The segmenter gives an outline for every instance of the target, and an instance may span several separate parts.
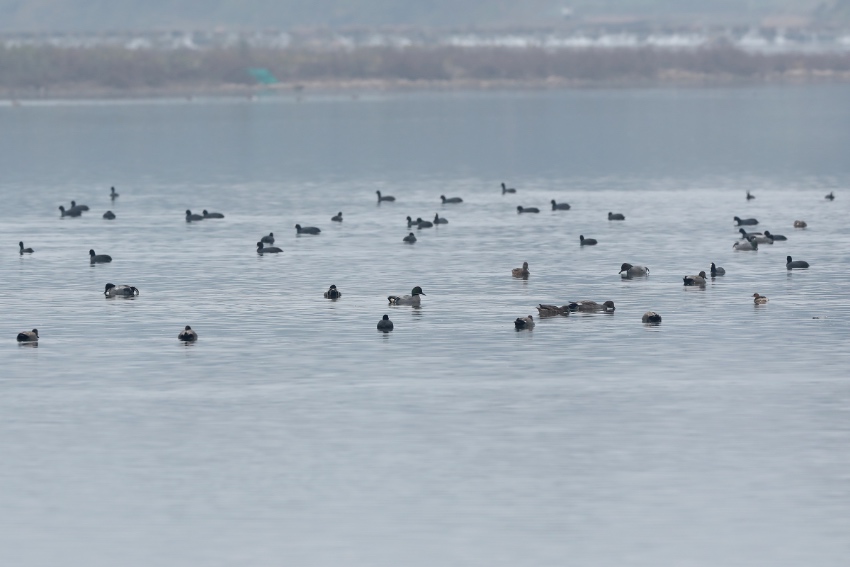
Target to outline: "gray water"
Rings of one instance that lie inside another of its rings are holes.
[[[850,554],[850,387],[848,383],[850,308],[846,279],[850,233],[850,86],[745,89],[417,94],[181,101],[57,102],[0,107],[0,264],[0,425],[0,561],[5,565],[139,566],[326,565],[838,566]],[[614,300],[616,313],[546,318],[532,331],[516,332],[512,321],[543,303]],[[752,252],[735,252],[734,216],[759,218],[758,227],[790,239]],[[431,220],[437,211],[450,224],[416,231],[419,242],[404,246],[407,215]],[[702,288],[683,288],[681,277],[707,269],[712,260],[728,272]],[[417,284],[426,292],[420,309],[387,306],[386,295],[407,293]],[[105,282],[138,286],[141,295],[133,300],[103,298]],[[258,257],[254,242],[272,230],[284,254]],[[650,277],[623,281],[617,273],[623,261],[650,266]],[[73,199],[92,208],[82,218],[60,219],[57,207]],[[224,212],[226,219],[185,223],[186,209]],[[42,337],[37,347],[16,345],[15,333],[37,326]],[[175,336],[188,323],[201,337],[195,345],[179,345]],[[789,274],[783,260],[789,254],[813,265]],[[374,326],[385,312],[395,323],[394,333],[381,335]],[[88,249],[114,257],[109,265],[89,266]],[[295,236],[295,223],[321,227],[319,237]],[[663,314],[660,327],[640,324],[647,309]],[[331,283],[344,293],[337,303],[321,298]],[[525,260],[531,267],[528,281],[509,276]],[[572,204],[571,211],[549,211],[552,198]],[[540,215],[517,215],[516,205],[541,207]],[[461,205],[440,205],[439,195],[464,197]],[[600,240],[597,247],[578,247],[579,234]],[[754,291],[771,298],[767,306],[753,306]],[[626,222],[607,222],[607,211],[623,212]],[[378,206],[375,189],[398,199]],[[19,239],[36,252],[19,256]],[[519,191],[502,196],[501,180]]]

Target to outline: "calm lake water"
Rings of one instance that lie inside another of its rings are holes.
[[[0,106],[0,264],[0,521],[0,563],[21,566],[563,566],[840,566],[850,554],[850,293],[846,284],[850,244],[850,86],[784,88],[374,95],[179,101],[61,102]],[[512,321],[543,303],[614,300],[616,313],[546,318],[532,332],[515,332]],[[789,238],[755,252],[735,252],[734,216],[759,218],[758,227]],[[408,215],[432,219],[437,212],[450,224],[419,231],[416,245],[402,245]],[[682,276],[708,269],[712,260],[728,272],[702,288],[683,288]],[[418,284],[426,293],[420,309],[387,306],[386,295],[407,293]],[[138,286],[141,296],[132,300],[103,298],[105,282]],[[272,230],[284,254],[258,257],[254,243]],[[617,272],[623,262],[650,266],[649,278],[622,281]],[[42,338],[37,348],[17,345],[15,333],[37,326]],[[185,223],[186,209],[223,212],[226,219]],[[92,207],[82,218],[58,218],[72,199]],[[179,345],[175,335],[188,323],[200,334],[196,345]],[[810,262],[810,270],[787,272],[785,255]],[[89,266],[88,249],[114,257],[112,264]],[[323,229],[317,237],[295,236],[295,223]],[[660,327],[640,324],[647,309],[663,314]],[[396,323],[391,335],[374,330],[383,313]],[[531,267],[528,281],[509,276],[525,260]],[[336,303],[321,298],[331,283],[344,294]],[[551,212],[549,199],[571,203],[570,211]],[[376,204],[375,190],[396,196],[396,203]],[[539,215],[517,215],[516,205],[541,207]],[[464,197],[463,205],[440,205],[441,195]],[[579,234],[598,239],[599,246],[580,248]],[[754,291],[771,298],[767,306],[753,306]],[[608,222],[607,211],[625,213],[626,222]],[[36,253],[19,256],[19,239]],[[501,180],[519,191],[502,196]]]

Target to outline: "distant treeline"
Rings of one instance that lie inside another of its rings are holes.
[[[157,51],[102,47],[92,48],[40,47],[0,48],[0,89],[8,96],[90,89],[113,91],[212,89],[230,86],[249,87],[257,82],[248,70],[252,68],[266,69],[284,84],[337,84],[363,81],[451,83],[539,83],[549,81],[571,84],[638,83],[676,80],[764,81],[815,77],[849,79],[850,75],[850,53],[802,53],[752,54],[727,46],[719,46],[695,50],[641,49],[586,49],[564,50],[447,47],[398,49],[385,47],[330,51],[234,49]]]

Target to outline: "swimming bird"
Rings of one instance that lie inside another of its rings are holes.
[[[331,285],[328,290],[329,291],[324,292],[324,298],[329,299],[337,299],[341,298],[341,293],[337,289],[336,285]]]
[[[343,218],[342,213],[341,211],[331,218],[331,221],[336,222],[343,222]]]
[[[448,198],[448,199],[443,195],[440,196],[440,197],[442,201],[442,204],[456,204],[461,203],[463,202],[462,198],[458,197]]]
[[[743,239],[760,244],[773,244],[773,240],[770,238],[760,233],[748,233],[742,228],[738,230],[742,235]]]
[[[382,318],[377,324],[377,330],[384,332],[388,332],[393,330],[394,326],[392,322],[385,313]]]
[[[405,305],[420,306],[420,296],[426,295],[418,285],[411,290],[411,295],[399,296],[388,296],[389,305]]]
[[[193,342],[197,340],[198,336],[196,332],[188,325],[179,333],[178,338],[180,341],[187,342]]]
[[[795,269],[802,269],[809,268],[808,262],[804,261],[793,261],[791,256],[786,256],[786,267],[788,270]]]
[[[378,202],[394,202],[396,197],[392,196],[382,196],[381,192],[380,191],[376,191],[377,196],[378,198]]]
[[[418,217],[416,223],[419,229],[425,228],[429,228],[433,227],[433,223],[429,221],[425,221]]]
[[[265,246],[262,240],[257,243],[257,254],[274,253],[279,253],[284,251],[278,247],[271,246],[267,247]]]
[[[540,317],[542,318],[555,316],[560,315],[569,315],[570,310],[568,305],[562,306],[551,305],[543,304],[539,304],[537,308]]]
[[[410,244],[414,244],[417,240],[416,236],[411,232],[409,235],[403,238],[403,242]]]
[[[835,199],[834,193],[832,192],[831,192],[825,196],[825,200],[826,199],[831,201]]]
[[[83,204],[79,205],[76,205],[75,201],[71,200],[71,207],[72,209],[76,209],[82,212],[86,211],[90,211],[88,206]]]
[[[530,330],[534,328],[535,324],[532,314],[526,317],[517,318],[514,323],[516,330]]]
[[[684,286],[704,286],[706,283],[706,272],[702,271],[697,275],[689,275],[683,277]]]
[[[710,268],[711,277],[713,277],[725,275],[726,272],[724,268],[720,267],[716,267],[714,262],[712,262]]]
[[[571,311],[588,312],[595,312],[599,311],[612,312],[616,309],[613,301],[609,300],[601,304],[590,300],[584,300],[577,302],[571,302],[568,307]]]
[[[609,211],[608,216],[608,220],[611,221],[621,221],[625,220],[625,216],[623,214],[617,213],[615,214]]]
[[[111,283],[106,283],[105,288],[104,295],[108,297],[114,297],[118,296],[125,297],[133,297],[139,295],[139,290],[133,286],[121,285],[117,286]]]
[[[504,182],[501,183],[502,190],[502,194],[509,193],[516,193],[516,189],[514,188],[507,188]]]
[[[768,302],[768,298],[764,296],[759,295],[758,293],[754,293],[753,295],[754,299],[754,304],[758,305],[762,305]]]
[[[114,185],[111,189],[110,198],[113,200],[118,197],[120,196],[115,190],[115,189]]]
[[[407,221],[407,225],[409,229],[418,223],[409,216],[406,217]]]
[[[17,342],[37,342],[39,339],[38,329],[32,329],[32,331],[24,331],[17,334]]]
[[[26,254],[31,254],[35,251],[31,248],[24,248],[24,246],[23,241],[19,242],[19,252],[21,255]]]
[[[737,224],[737,226],[754,225],[758,225],[758,220],[754,218],[742,219],[736,216],[732,218]]]
[[[108,210],[103,214],[103,218],[107,220],[113,220],[117,217],[116,216],[113,212]]]
[[[295,227],[297,231],[297,234],[304,234],[317,235],[322,231],[316,227],[303,227],[299,224],[296,224]]]
[[[580,235],[580,244],[581,246],[590,245],[597,245],[597,240],[595,239],[590,238],[586,238],[582,235]]]
[[[447,219],[439,217],[439,215],[435,213],[433,224],[448,224],[449,222]]]
[[[553,212],[555,210],[570,210],[570,204],[566,203],[557,204],[555,200],[553,198],[551,201],[552,208]]]
[[[71,208],[73,209],[66,210],[63,205],[58,207],[61,213],[61,218],[68,217],[80,217],[82,213],[80,210]]]
[[[746,251],[758,251],[758,243],[752,240],[744,240],[733,243],[733,247],[735,250]]]
[[[91,248],[89,252],[90,256],[90,264],[101,263],[108,263],[112,261],[112,257],[108,255],[96,255],[94,250]]]
[[[274,244],[275,240],[274,236],[272,232],[270,232],[269,235],[261,237],[261,242],[267,244]]]
[[[215,219],[221,219],[225,218],[225,215],[215,212],[211,213],[206,210],[202,210],[203,216],[203,218],[208,219],[214,218]]]
[[[643,314],[642,319],[642,323],[655,324],[659,324],[662,320],[661,316],[655,312],[650,311]]]
[[[764,236],[774,241],[787,241],[787,237],[783,235],[775,235],[770,233],[769,231],[765,230],[764,232]]]
[[[627,278],[647,276],[650,271],[648,267],[641,266],[637,265],[632,265],[629,263],[623,263],[619,272],[623,278]]]
[[[808,224],[804,221],[799,220],[795,220],[793,224],[794,228],[806,228]]]
[[[191,213],[191,211],[187,209],[185,217],[187,223],[188,222],[199,221],[204,220],[204,216]]]
[[[517,206],[517,208],[518,214],[525,213],[538,213],[540,212],[538,208],[532,207],[525,208],[521,206]]]
[[[522,268],[514,268],[511,272],[513,277],[520,278],[527,278],[530,273],[528,269],[528,262],[523,262]]]
[[[748,200],[755,199],[755,196],[753,195],[748,191],[746,193],[746,199]]]

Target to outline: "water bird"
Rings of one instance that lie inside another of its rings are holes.
[[[200,221],[205,219],[202,215],[193,214],[189,209],[187,209],[185,214],[185,218],[186,222]]]
[[[110,198],[113,200],[120,196],[115,190],[115,189],[114,185],[111,189]]]
[[[382,196],[381,192],[380,191],[376,191],[378,202],[394,202],[396,197],[392,196]]]
[[[793,224],[794,228],[806,228],[808,224],[804,221],[800,220],[795,220]]]
[[[637,265],[633,265],[629,263],[623,263],[619,272],[625,278],[629,278],[647,276],[650,271],[648,267]]]
[[[764,236],[772,240],[773,241],[787,241],[787,237],[783,235],[775,235],[770,233],[769,231],[765,230],[764,232]]]
[[[540,213],[539,209],[535,207],[531,207],[525,208],[521,206],[517,206],[517,208],[518,214],[527,213]]]
[[[551,201],[552,211],[559,210],[570,210],[570,205],[567,203],[563,203],[557,204],[555,200],[553,198]]]
[[[758,220],[754,218],[742,219],[736,216],[732,218],[737,224],[737,226],[749,226],[758,224]]]
[[[725,275],[726,272],[724,268],[720,267],[716,267],[714,262],[712,262],[710,268],[710,272],[712,277],[720,276]]]
[[[66,217],[80,217],[82,213],[79,209],[71,209],[67,210],[62,206],[60,204],[59,208],[62,218]]]
[[[418,223],[409,216],[406,217],[407,221],[407,227],[410,228],[417,224]]]
[[[416,236],[411,232],[409,235],[403,238],[403,242],[410,244],[414,244],[417,240]]]
[[[19,253],[20,255],[27,254],[31,254],[35,251],[31,248],[24,248],[24,244],[21,240],[21,242],[19,242]]]
[[[104,294],[107,297],[133,297],[139,295],[139,291],[135,286],[119,285],[117,286],[111,283],[106,283]]]
[[[116,216],[112,211],[108,210],[103,214],[103,218],[107,220],[113,220],[117,217]]]
[[[704,286],[706,283],[706,274],[704,271],[700,271],[698,275],[688,275],[683,277],[684,286]]]
[[[196,332],[188,325],[179,333],[178,338],[180,341],[187,342],[193,342],[197,340],[198,336]]]
[[[555,316],[562,315],[569,315],[570,310],[568,305],[562,306],[551,305],[545,304],[539,304],[537,308],[540,317],[542,318]]]
[[[418,285],[411,290],[411,295],[399,296],[388,296],[389,305],[405,305],[420,306],[420,296],[426,295]]]
[[[101,263],[109,263],[112,261],[112,257],[108,255],[96,255],[94,250],[90,249],[89,253],[90,257],[90,264]]]
[[[266,236],[261,237],[261,242],[267,244],[274,244],[275,240],[274,236],[272,232],[271,232]]]
[[[439,215],[435,213],[433,224],[448,224],[449,222],[447,219],[439,217]]]
[[[271,246],[267,247],[264,244],[262,240],[257,243],[257,254],[274,253],[279,253],[284,251],[278,247]]]
[[[341,298],[341,293],[337,289],[336,285],[331,285],[328,290],[324,294],[324,298],[329,299],[337,299]]]
[[[419,229],[425,228],[429,228],[433,227],[433,223],[429,221],[425,221],[418,217],[416,223]]]
[[[571,311],[586,312],[599,312],[597,311],[611,312],[615,311],[615,306],[613,301],[609,300],[600,304],[594,301],[588,300],[583,300],[578,302],[571,302],[568,307]]]
[[[522,268],[516,268],[512,269],[511,273],[513,277],[520,278],[527,278],[530,274],[528,267],[528,262],[523,262]]]
[[[459,197],[447,198],[443,195],[440,196],[440,197],[442,201],[442,204],[458,204],[463,202],[462,198]]]
[[[752,240],[744,240],[733,243],[733,247],[735,250],[746,251],[758,251],[758,243]]]
[[[336,222],[343,222],[343,218],[342,213],[341,211],[331,218],[331,221]]]
[[[758,305],[762,305],[767,303],[769,301],[767,297],[763,296],[762,297],[759,293],[755,293],[753,294],[754,300],[754,304]]]
[[[592,238],[586,238],[582,235],[580,235],[580,245],[583,246],[588,245],[592,246],[593,245],[597,245],[597,240]]]
[[[297,234],[304,234],[317,235],[322,231],[316,227],[303,227],[299,224],[296,224],[295,227],[297,231]]]
[[[644,313],[642,317],[642,322],[646,324],[659,324],[662,320],[661,316],[657,313],[652,311],[647,311],[649,312]]]
[[[203,218],[208,219],[222,219],[226,216],[220,213],[214,212],[211,213],[206,210],[202,210]]]
[[[749,200],[755,199],[755,196],[750,193],[748,190],[746,193],[746,199]]]
[[[831,192],[825,196],[825,199],[832,201],[835,199],[834,193],[832,192]]]
[[[802,269],[809,268],[808,262],[804,261],[793,261],[791,256],[786,256],[786,267],[788,270],[795,269]]]
[[[618,213],[615,214],[609,211],[608,216],[608,220],[611,221],[624,221],[626,217],[622,214]]]
[[[738,230],[742,235],[743,239],[760,244],[773,244],[773,240],[770,238],[760,233],[748,233],[742,228]]]
[[[514,322],[516,330],[530,330],[534,328],[535,324],[534,320],[532,315],[528,315],[527,317],[523,317],[517,318]]]
[[[23,331],[17,334],[17,342],[37,342],[39,339],[38,329],[33,329],[30,331]]]
[[[90,211],[88,206],[83,204],[79,205],[76,205],[75,201],[71,200],[71,207],[72,209],[76,209],[82,212],[86,211]]]
[[[501,184],[502,189],[502,193],[503,195],[507,193],[516,193],[516,189],[514,188],[510,188],[506,187],[505,183],[503,181]]]
[[[394,326],[392,322],[385,313],[382,318],[377,324],[377,330],[384,332],[388,332],[393,330]]]

